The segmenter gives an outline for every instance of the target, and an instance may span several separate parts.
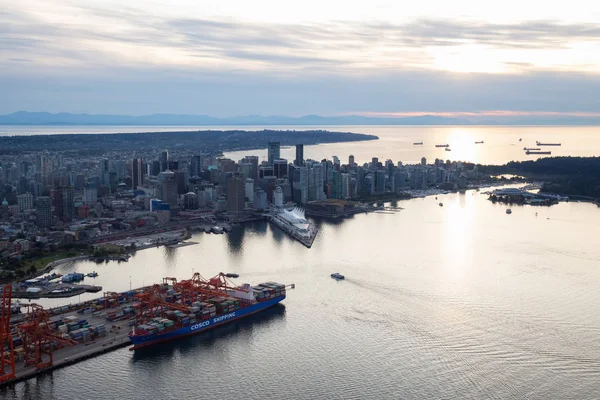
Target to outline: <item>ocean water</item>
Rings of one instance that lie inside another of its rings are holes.
[[[338,143],[310,146],[306,146],[304,151],[305,157],[320,160],[336,155],[346,164],[349,155],[354,155],[357,163],[369,162],[373,156],[383,160],[390,159],[407,163],[419,163],[422,156],[430,160],[437,158],[488,164],[502,164],[511,160],[519,161],[539,158],[539,155],[526,155],[523,147],[536,147],[536,141],[547,143],[562,143],[560,147],[543,148],[552,152],[551,156],[600,156],[600,126],[581,127],[557,126],[265,126],[133,126],[0,126],[0,136],[13,135],[60,134],[73,133],[90,133],[143,132],[222,129],[258,130],[263,128],[270,129],[301,130],[314,129],[373,134],[378,136],[380,140],[367,142]],[[229,152],[225,155],[237,161],[247,155],[257,155],[265,159],[267,155],[265,150]],[[284,148],[281,152],[281,156],[291,161],[295,158],[295,148]],[[451,151],[435,147],[436,144],[450,144]],[[423,145],[415,146],[414,142],[423,142]],[[476,141],[484,141],[484,144],[475,144]]]
[[[258,283],[269,280],[296,284],[280,307],[246,321],[136,353],[124,348],[35,378],[0,391],[2,399],[260,399],[596,399],[600,397],[600,292],[597,287],[600,280],[600,209],[593,204],[571,202],[543,208],[513,206],[509,216],[502,205],[490,203],[482,192],[468,191],[464,193],[395,202],[398,211],[358,215],[335,223],[315,221],[321,229],[312,249],[307,249],[267,223],[248,224],[225,235],[199,234],[192,239],[200,244],[175,249],[157,248],[140,251],[127,263],[105,263],[79,262],[58,267],[58,273],[98,271],[99,276],[91,281],[117,292],[172,276],[183,279],[199,271],[207,278],[219,272],[239,272],[239,282]],[[339,282],[328,277],[333,272],[343,273],[347,279]]]

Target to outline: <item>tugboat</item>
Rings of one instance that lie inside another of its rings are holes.
[[[441,201],[439,204],[440,207],[443,207],[443,203]]]
[[[239,274],[235,273],[226,273],[225,276],[229,278],[239,278]]]
[[[506,214],[511,214],[512,213],[511,209],[507,209],[506,212]]]
[[[337,280],[344,280],[345,278],[344,276],[338,273],[333,273],[332,272],[331,277]]]
[[[92,272],[91,272],[86,275],[87,277],[91,277],[93,278],[98,276],[98,273],[94,271]]]

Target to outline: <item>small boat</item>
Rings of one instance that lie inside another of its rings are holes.
[[[445,151],[451,151],[451,149],[449,148],[445,148]]]
[[[519,140],[521,143],[522,139],[522,138],[520,138]]]
[[[89,273],[85,276],[90,277],[97,277],[98,275],[98,273],[94,271]]]
[[[423,145],[423,142],[414,142],[413,145]]]
[[[506,214],[511,214],[512,213],[511,209],[507,209],[506,212]]]
[[[229,278],[239,278],[239,274],[235,273],[226,273],[225,276]]]
[[[333,273],[332,272],[331,277],[337,280],[344,280],[345,278],[344,276],[338,273]]]
[[[443,203],[441,201],[439,204],[440,207],[443,207]]]
[[[484,144],[484,141],[476,141],[475,144]]]

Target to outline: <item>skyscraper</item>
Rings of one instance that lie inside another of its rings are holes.
[[[62,222],[71,222],[74,217],[74,192],[73,188],[69,187],[64,188],[60,189],[62,193]]]
[[[143,184],[143,173],[142,160],[137,158],[132,160],[132,190],[136,190],[137,188]]]
[[[303,148],[303,144],[296,144],[296,157],[294,161],[294,165],[298,166],[302,166],[304,161]]]
[[[167,170],[168,168],[168,151],[165,149],[160,155],[159,160],[161,167],[161,172]]]
[[[275,159],[273,163],[274,176],[278,178],[283,178],[288,176],[288,164],[287,160],[283,159]]]
[[[50,197],[46,196],[41,196],[36,199],[36,204],[37,216],[36,225],[41,228],[47,228],[51,226],[52,222],[52,201]]]
[[[280,142],[268,142],[268,161],[269,165],[273,165],[274,161],[281,158],[280,155]]]
[[[350,167],[354,167],[354,164],[355,160],[353,155],[349,155],[349,165]]]
[[[243,178],[238,175],[230,177],[227,181],[227,211],[233,213],[239,214],[239,213],[243,212],[245,203],[245,182]]]

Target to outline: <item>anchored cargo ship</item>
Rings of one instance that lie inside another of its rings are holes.
[[[440,148],[445,148],[449,147],[449,144],[436,144],[435,147]]]
[[[537,141],[536,140],[536,145],[539,146],[561,146],[561,143],[544,143]]]
[[[217,289],[201,289],[199,298],[194,301],[186,302],[186,290],[189,295],[189,286],[175,284],[166,288],[161,292],[157,289],[150,304],[156,305],[145,312],[146,321],[136,326],[128,337],[134,345],[132,349],[137,349],[159,343],[202,332],[263,311],[280,303],[286,296],[286,289],[285,285],[273,282],[267,282],[256,286],[246,284],[236,287],[228,287],[224,285]],[[181,287],[181,291],[176,291]]]

